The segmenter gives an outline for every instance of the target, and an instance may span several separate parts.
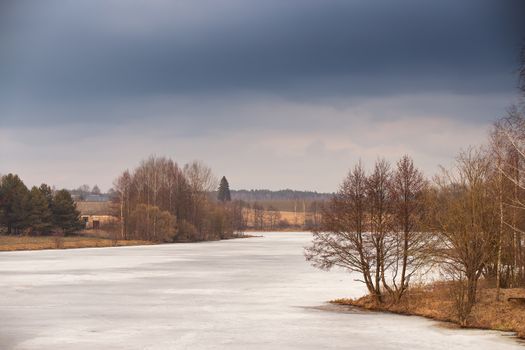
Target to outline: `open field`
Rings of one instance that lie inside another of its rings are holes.
[[[278,231],[296,231],[299,229],[305,229],[305,225],[312,222],[314,218],[313,213],[306,212],[282,211],[278,211],[279,215],[279,223],[276,224],[275,227],[270,227],[268,220],[269,212],[265,210],[263,215],[264,219],[265,227],[263,231],[273,230]],[[253,210],[249,209],[245,209],[243,212],[249,230],[253,230],[255,225],[254,222],[254,215]],[[317,214],[317,221],[320,221],[320,214]]]
[[[388,300],[384,305],[379,305],[369,295],[358,299],[344,299],[334,300],[333,303],[338,304],[356,306],[371,310],[392,312],[401,314],[422,316],[436,320],[456,323],[455,306],[450,295],[450,290],[447,284],[442,282],[438,282],[433,284],[421,287],[412,288],[402,302],[398,304],[389,304]],[[496,290],[492,288],[481,288],[478,294],[478,301],[475,305],[469,320],[469,328],[490,329],[516,332],[520,337],[525,339],[525,304],[508,301],[508,298],[525,297],[525,289],[521,288],[507,289],[501,289],[500,301],[495,301]]]
[[[10,350],[175,349],[303,349],[383,349],[458,350],[462,349],[497,350],[524,349],[515,339],[497,331],[450,329],[438,327],[441,323],[422,318],[370,312],[324,302],[345,296],[356,297],[365,293],[364,285],[354,280],[358,276],[340,271],[323,272],[315,269],[303,260],[303,247],[311,241],[311,234],[298,232],[288,233],[264,233],[264,237],[210,242],[93,249],[53,250],[0,253],[0,291],[0,349]]]
[[[114,240],[106,238],[83,236],[62,237],[50,236],[41,236],[37,237],[25,236],[0,236],[0,251],[34,250],[49,249],[89,248],[96,247],[130,246],[137,245],[143,245],[152,244],[152,242],[137,240]]]

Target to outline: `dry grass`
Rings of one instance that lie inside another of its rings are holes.
[[[153,244],[152,242],[139,240],[114,240],[106,238],[77,236],[71,237],[44,236],[40,237],[19,236],[0,236],[0,251],[38,250],[45,249],[60,249],[81,248],[102,247],[123,246],[140,245]]]
[[[305,221],[305,213],[301,212],[285,211],[280,211],[281,219],[284,220],[288,221],[289,224],[294,225],[303,225]]]
[[[286,220],[290,226],[302,226],[305,222],[305,213],[301,212],[285,211],[279,211],[280,215],[280,220]],[[254,219],[253,210],[249,209],[244,209],[243,214],[246,219],[248,227],[254,227]],[[282,228],[274,228],[277,230],[282,230]],[[265,210],[265,218],[267,214]],[[307,212],[306,216],[308,216]]]
[[[436,283],[429,285],[412,288],[403,300],[396,305],[387,300],[382,304],[377,304],[373,298],[368,296],[357,299],[339,299],[331,303],[356,306],[370,310],[383,311],[409,315],[418,315],[436,320],[457,323],[457,319],[451,298],[449,285],[445,283]],[[525,338],[525,305],[507,301],[511,297],[525,297],[525,288],[502,289],[500,301],[496,301],[496,291],[492,288],[485,288],[480,290],[477,303],[474,308],[468,321],[468,328],[491,329],[495,330],[516,332],[519,337]]]

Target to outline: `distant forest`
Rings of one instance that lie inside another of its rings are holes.
[[[250,220],[250,215],[248,215],[247,224],[247,228],[254,228],[259,230],[285,228],[293,228],[300,229],[311,228],[312,223],[307,223],[310,221],[315,222],[319,220],[311,220],[306,217],[312,215],[315,217],[320,214],[323,203],[328,201],[335,195],[328,193],[321,193],[313,191],[300,191],[288,189],[274,191],[266,189],[250,190],[231,190],[231,199],[236,202],[239,202],[242,207],[246,209],[251,209],[255,214],[259,209],[266,213],[280,212],[279,225],[268,224],[273,220],[255,220],[256,214]]]
[[[320,193],[313,191],[300,191],[288,189],[273,191],[265,189],[255,190],[231,190],[231,195],[233,200],[240,200],[252,202],[253,201],[273,201],[277,200],[292,201],[296,200],[307,201],[324,201],[330,199],[333,194],[327,193]]]
[[[331,199],[334,194],[332,193],[325,193],[313,191],[302,191],[287,189],[272,191],[274,190],[262,189],[255,189],[248,190],[242,189],[240,190],[230,190],[231,196],[231,200],[239,200],[248,202],[271,201],[304,201],[308,202],[317,201],[325,201]],[[115,191],[111,189],[107,192],[101,192],[97,185],[94,185],[91,189],[89,185],[85,184],[75,189],[69,190],[74,199],[82,201],[82,200],[89,201],[93,200],[98,201],[105,200],[109,200],[115,195]],[[212,192],[212,196],[216,196],[217,191]]]

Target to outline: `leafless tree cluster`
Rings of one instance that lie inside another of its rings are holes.
[[[265,226],[264,216],[265,210],[264,212],[264,207],[257,202],[256,202],[252,204],[253,218],[253,226],[254,228],[259,230],[263,230]]]
[[[494,123],[488,145],[481,149],[470,149],[461,153],[457,159],[455,168],[436,177],[436,188],[430,201],[432,207],[429,225],[440,239],[440,250],[436,252],[445,270],[456,282],[457,289],[454,294],[460,321],[465,323],[477,298],[478,280],[482,278],[494,283],[496,288],[496,299],[500,299],[500,288],[513,288],[525,286],[525,222],[524,218],[525,202],[525,118],[522,107],[514,106],[508,110],[507,115]]]
[[[267,226],[270,230],[274,230],[280,227],[281,215],[279,211],[273,206],[269,206],[266,211],[265,214],[265,220],[267,224]]]
[[[495,123],[491,136],[490,155],[495,172],[496,194],[494,198],[498,204],[500,225],[497,234],[497,253],[496,258],[492,263],[497,279],[498,286],[505,287],[511,287],[525,284],[525,249],[523,240],[525,236],[525,222],[524,218],[525,206],[525,118],[523,107],[514,106],[510,108],[506,116]]]
[[[499,226],[498,220],[497,191],[494,169],[491,165],[490,159],[483,150],[471,148],[461,153],[457,158],[454,168],[447,170],[443,169],[442,174],[435,177],[435,186],[429,195],[428,227],[438,242],[436,249],[431,252],[436,258],[446,277],[454,281],[452,292],[456,306],[457,315],[461,323],[465,323],[475,303],[479,279],[483,274],[488,272],[488,267],[496,252],[496,240]]]
[[[384,160],[376,162],[374,171],[367,175],[361,164],[357,164],[344,181],[338,193],[325,209],[321,229],[314,233],[313,245],[306,249],[306,258],[319,268],[327,269],[337,266],[360,273],[369,293],[382,303],[386,294],[392,297],[388,300],[399,301],[408,289],[410,278],[418,271],[435,265],[452,284],[451,294],[455,303],[459,321],[465,324],[477,300],[480,278],[497,287],[496,295],[499,300],[500,288],[525,287],[525,116],[522,107],[514,107],[508,110],[508,115],[495,123],[487,146],[461,151],[451,169],[443,169],[432,181],[427,181],[408,157],[403,157],[394,169]]]
[[[198,161],[185,165],[182,169],[170,159],[151,156],[140,164],[133,172],[125,171],[114,181],[114,189],[119,207],[119,214],[121,218],[121,225],[120,236],[124,239],[145,239],[155,241],[188,241],[218,239],[230,236],[236,228],[235,216],[238,212],[233,205],[222,205],[213,200],[210,195],[210,191],[216,189],[217,182],[210,169]]]
[[[414,167],[412,160],[408,157],[403,157],[397,164],[395,169],[391,169],[391,165],[383,160],[377,161],[371,175],[366,173],[361,163],[357,164],[345,179],[338,193],[326,207],[320,229],[314,233],[313,244],[305,250],[306,257],[314,266],[324,269],[329,269],[336,266],[360,273],[369,292],[379,302],[383,301],[384,293],[388,293],[394,300],[399,300],[407,290],[410,278],[425,266],[429,258],[428,251],[433,244],[432,236],[423,233],[422,224],[425,211],[424,195],[428,186],[420,171]]]
[[[314,230],[318,229],[322,221],[322,216],[323,202],[319,201],[313,201],[308,205],[309,209],[305,214],[305,221],[304,223],[305,229]]]

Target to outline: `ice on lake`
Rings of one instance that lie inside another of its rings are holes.
[[[326,301],[342,297],[358,297],[366,291],[353,275],[339,271],[329,273],[316,270],[306,263],[302,254],[311,237],[308,233],[263,233],[265,237],[201,243],[130,247],[0,253],[0,349],[76,349],[376,349],[524,349],[515,339],[498,332],[448,329],[424,318],[355,311],[341,312],[327,305]]]

